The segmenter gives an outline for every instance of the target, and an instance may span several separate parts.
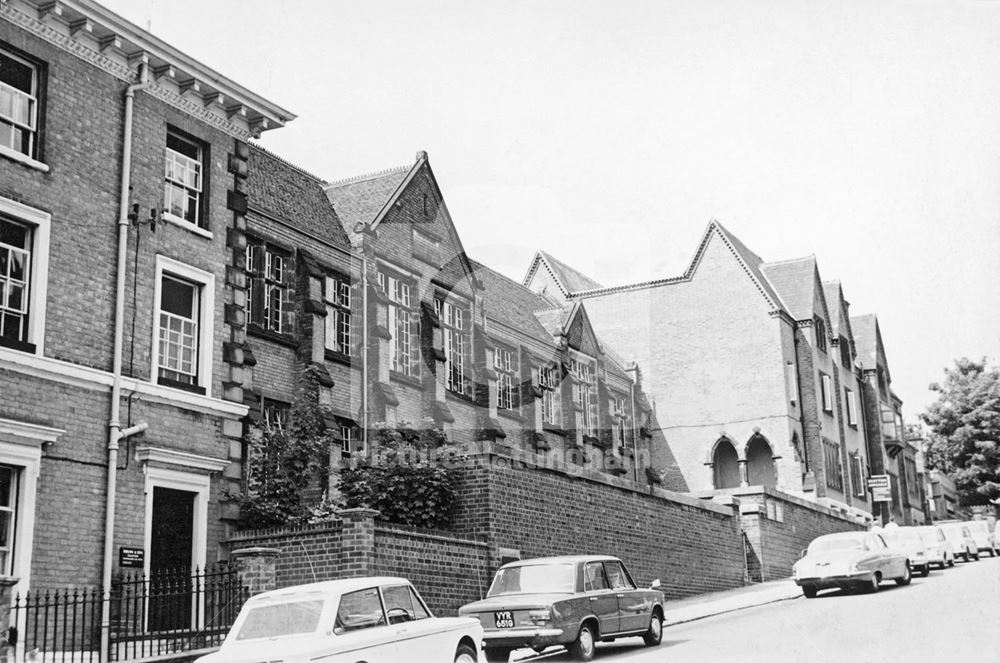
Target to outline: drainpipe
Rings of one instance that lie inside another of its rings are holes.
[[[363,253],[361,258],[362,276],[362,327],[363,331],[362,338],[362,387],[361,391],[362,405],[362,436],[365,453],[369,453],[368,441],[369,433],[368,398],[369,349],[368,288],[367,266],[368,262]],[[363,246],[367,243],[367,239],[363,239]]]
[[[633,467],[634,481],[639,482],[638,469],[638,454],[637,441],[638,433],[636,424],[637,420],[635,414],[635,409],[634,382],[630,380],[629,386],[630,388],[631,418],[633,457]]]
[[[806,427],[804,402],[802,396],[801,377],[798,370],[799,365],[798,358],[798,353],[799,339],[793,336],[793,340],[795,352],[795,362],[793,366],[796,372],[796,385],[798,404],[800,411],[800,427],[802,431],[803,459],[805,467],[805,473],[810,471],[808,448],[808,442],[806,438]]]
[[[139,80],[125,89],[124,96],[123,150],[122,156],[120,200],[118,224],[118,251],[113,359],[113,381],[111,393],[111,415],[109,423],[108,464],[102,582],[101,653],[100,661],[105,662],[109,660],[110,603],[114,529],[118,451],[120,440],[147,429],[145,423],[122,430],[120,421],[121,411],[121,391],[127,238],[133,114],[134,93],[149,86],[146,63],[140,63],[138,72]]]

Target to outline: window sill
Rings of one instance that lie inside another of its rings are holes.
[[[213,239],[213,233],[171,213],[164,211],[161,216],[164,221],[180,227],[204,238],[209,239]]]
[[[548,424],[543,424],[543,431],[548,433],[552,433],[561,436],[565,437],[567,434],[567,430]]]
[[[455,392],[446,388],[445,392],[447,398],[475,406],[479,405],[472,396],[461,393]]]
[[[37,347],[35,344],[14,339],[8,339],[0,338],[0,347],[4,347],[21,352],[34,355],[37,354]]]
[[[280,333],[265,329],[255,324],[249,324],[247,330],[248,335],[253,336],[272,341],[277,343],[294,349],[298,346],[295,339],[292,335]]]
[[[422,383],[419,377],[406,375],[400,372],[394,370],[390,370],[390,380],[415,388],[422,388]]]
[[[517,411],[512,409],[511,410],[503,409],[498,408],[497,413],[500,416],[516,421],[524,423],[525,417]]]
[[[324,352],[325,359],[331,361],[349,366],[352,366],[352,356],[343,353],[332,349],[326,348]]]
[[[36,160],[22,153],[5,146],[0,145],[0,155],[22,164],[30,168],[46,173],[50,172],[50,167],[46,164]]]
[[[159,377],[156,383],[162,386],[198,394],[205,395],[206,391],[204,387],[202,387],[168,379],[167,378]]]

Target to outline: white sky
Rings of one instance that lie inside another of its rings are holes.
[[[261,144],[328,181],[412,162],[417,150],[426,149],[468,254],[520,281],[536,248],[542,248],[606,285],[678,275],[685,269],[710,218],[716,218],[767,261],[817,254],[822,278],[841,280],[853,314],[878,313],[894,383],[909,421],[934,398],[927,388],[957,356],[1000,358],[1000,6],[1000,1],[919,2],[575,1],[417,1],[102,0],[105,5],[209,66],[300,116],[285,128],[265,133]]]

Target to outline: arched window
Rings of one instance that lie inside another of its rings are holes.
[[[717,489],[740,487],[740,473],[738,461],[738,455],[732,443],[726,437],[718,439],[713,455],[713,464],[714,484]]]
[[[748,482],[751,485],[760,485],[773,488],[776,484],[776,476],[773,458],[773,452],[765,437],[759,434],[755,434],[748,443],[746,451]]]

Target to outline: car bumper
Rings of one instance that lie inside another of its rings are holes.
[[[801,577],[795,579],[796,584],[801,587],[809,587],[817,589],[824,589],[837,587],[844,588],[870,583],[873,576],[873,571],[869,570],[847,574],[816,577]]]
[[[521,628],[517,629],[507,629],[500,631],[486,631],[483,636],[483,646],[516,647],[544,647],[552,645],[563,644],[567,642],[564,629],[556,628]]]

